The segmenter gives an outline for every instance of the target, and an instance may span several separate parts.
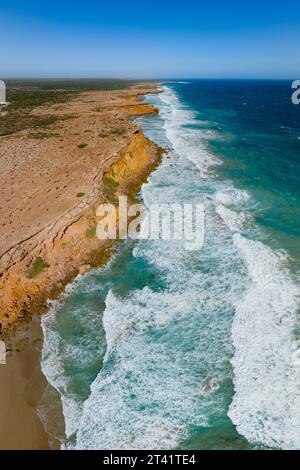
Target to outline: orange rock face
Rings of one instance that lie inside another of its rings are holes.
[[[144,84],[125,90],[109,92],[89,92],[80,94],[77,98],[58,107],[53,106],[36,108],[34,114],[58,115],[63,117],[48,129],[38,134],[29,129],[0,139],[1,184],[3,197],[0,212],[1,219],[0,236],[1,243],[0,254],[0,325],[3,338],[12,333],[18,324],[22,325],[30,319],[33,312],[42,312],[47,308],[46,299],[57,295],[68,281],[78,274],[82,265],[95,266],[105,259],[111,243],[99,241],[95,236],[95,210],[99,203],[110,197],[113,201],[118,194],[133,195],[142,182],[159,160],[161,149],[144,137],[137,124],[128,117],[156,112],[155,108],[140,101],[145,93],[157,91],[155,85]],[[116,183],[115,188],[108,188],[104,177],[113,179]]]

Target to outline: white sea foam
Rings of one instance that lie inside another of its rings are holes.
[[[76,448],[174,448],[188,435],[189,427],[195,425],[208,426],[207,417],[224,413],[223,396],[217,393],[218,386],[228,377],[229,369],[224,368],[224,357],[228,356],[228,328],[231,312],[224,286],[230,277],[223,264],[222,271],[203,273],[189,269],[196,261],[183,247],[181,242],[168,243],[139,241],[133,256],[144,258],[160,270],[168,287],[160,294],[147,288],[140,291],[130,291],[127,299],[119,298],[111,292],[107,296],[103,322],[107,341],[96,340],[107,346],[103,367],[92,384],[90,395],[85,401],[73,391],[72,377],[67,373],[65,361],[84,369],[85,354],[91,349],[88,344],[91,333],[73,336],[59,324],[59,311],[55,305],[49,315],[43,318],[45,341],[43,351],[43,369],[49,381],[61,393],[67,436],[76,435]],[[202,174],[187,156],[182,145],[180,154],[173,151],[172,158],[165,158],[157,177],[153,176],[142,191],[146,206],[154,202],[196,201],[201,193],[195,189]],[[162,118],[170,120],[170,127],[179,128],[194,118],[194,114],[186,110],[170,110],[170,105],[166,104]],[[193,134],[194,151],[203,157],[201,146],[201,130],[195,129]],[[83,314],[81,305],[77,303],[68,314],[78,323]],[[88,308],[83,319],[86,325],[102,317]],[[214,292],[219,292],[219,296],[212,296],[207,285],[214,285]],[[74,444],[67,441],[63,447],[69,448]],[[170,99],[176,103],[176,97],[171,94]],[[212,159],[208,157],[208,166],[212,166]],[[87,288],[93,290],[95,286],[87,284]],[[212,345],[217,345],[217,354]]]
[[[239,432],[251,442],[287,449],[300,449],[300,349],[294,337],[294,330],[296,326],[299,290],[292,280],[283,255],[275,252],[260,242],[247,239],[238,233],[234,233],[233,240],[239,255],[247,266],[249,279],[245,278],[246,290],[243,296],[233,296],[232,301],[237,306],[232,329],[232,334],[235,351],[233,361],[235,394],[228,413]],[[220,189],[215,193],[216,211],[232,232],[242,231],[249,218],[244,208],[249,204],[250,196],[246,191],[235,188],[226,182],[222,182]],[[188,148],[180,134],[175,136],[169,131],[169,137],[178,151],[182,153],[182,147]],[[172,105],[179,106],[174,99]]]
[[[247,220],[246,214],[242,212],[240,212],[234,211],[222,205],[218,205],[216,208],[216,212],[220,215],[228,227],[233,231],[238,231],[242,230],[244,225]]]
[[[219,138],[216,133],[202,129],[195,113],[182,106],[177,97],[169,88],[163,86],[163,93],[152,99],[161,100],[160,112],[166,135],[174,150],[164,157],[163,163],[142,189],[143,202],[149,207],[153,202],[184,202],[197,201],[203,197],[203,186],[209,186],[211,196],[206,209],[206,247],[197,257],[183,249],[181,242],[139,241],[133,253],[159,270],[167,287],[157,293],[149,288],[130,290],[125,299],[109,291],[103,318],[106,341],[104,364],[91,386],[90,396],[84,401],[73,394],[61,360],[61,355],[75,356],[90,348],[84,341],[70,344],[61,343],[54,316],[44,317],[45,344],[43,354],[43,368],[51,383],[61,392],[68,436],[76,434],[75,449],[103,449],[176,448],[187,437],[192,426],[209,426],[214,416],[223,417],[228,408],[220,389],[231,377],[231,369],[226,365],[233,352],[229,337],[234,305],[237,310],[231,331],[235,350],[233,360],[235,394],[228,413],[239,432],[252,442],[283,448],[299,448],[300,403],[299,364],[300,350],[293,338],[298,290],[290,279],[283,257],[261,243],[249,240],[240,234],[248,217],[246,209],[250,196],[247,192],[233,187],[230,182],[215,181],[213,172],[220,160],[209,152],[206,144],[207,138]]]
[[[233,361],[235,394],[228,414],[237,428],[250,442],[288,449],[300,449],[300,347],[294,339],[294,330],[297,320],[296,313],[298,305],[299,289],[293,282],[282,255],[273,251],[262,243],[245,238],[240,233],[234,233],[233,240],[239,255],[247,265],[249,279],[245,278],[246,290],[244,296],[232,296],[232,302],[237,306],[232,329],[232,334],[235,351]],[[216,211],[232,232],[242,231],[248,219],[245,209],[251,197],[246,191],[234,188],[230,183],[222,182],[214,197],[216,204]],[[184,141],[184,136],[170,125],[167,134],[179,153],[183,153],[189,148]],[[206,164],[205,158],[201,160],[197,153],[197,162]],[[172,106],[178,106],[177,100],[171,98]]]
[[[223,394],[218,391],[230,376],[230,369],[226,364],[232,347],[228,341],[232,311],[230,302],[233,292],[239,285],[239,268],[232,269],[233,245],[228,238],[223,241],[224,226],[216,233],[214,226],[218,221],[212,208],[207,208],[208,240],[201,260],[185,250],[181,241],[172,242],[139,240],[132,254],[156,267],[163,277],[166,287],[161,291],[155,292],[148,287],[129,292],[127,298],[121,298],[110,291],[106,299],[106,307],[103,318],[107,347],[103,367],[91,387],[91,394],[85,402],[76,441],[76,449],[146,449],[176,448],[188,435],[192,426],[209,426],[213,417],[226,414]],[[202,173],[186,154],[186,144],[182,143],[163,163],[142,189],[143,200],[147,208],[154,202],[190,201],[197,200],[202,191],[196,189],[201,182]],[[167,105],[161,114],[166,119],[173,145],[182,127],[192,116],[188,110],[170,109],[170,105],[179,107],[177,97],[168,91],[161,96]],[[201,144],[201,130],[195,129],[188,139],[190,148],[203,159]],[[209,270],[209,260],[214,256],[214,267]],[[204,271],[198,268],[203,264],[208,263]],[[208,167],[213,165],[213,160],[209,157]]]
[[[168,88],[164,86],[164,93],[160,94],[161,100],[170,106],[166,109],[162,109],[161,114],[165,122],[164,126],[167,138],[170,140],[175,151],[182,157],[186,158],[195,164],[202,177],[205,177],[211,168],[216,165],[220,164],[220,160],[207,150],[206,142],[210,138],[216,138],[216,133],[207,130],[196,128],[188,128],[189,123],[194,125],[201,122],[196,120],[196,116],[194,112],[183,108],[176,95]]]
[[[218,383],[224,381],[222,345],[222,323],[227,322],[226,314],[218,320],[212,313],[217,299],[212,299],[204,289],[192,297],[193,287],[185,292],[154,292],[147,288],[132,293],[129,299],[120,299],[111,292],[107,296],[103,322],[106,333],[107,349],[103,368],[91,386],[91,396],[85,401],[76,444],[77,449],[150,449],[173,448],[187,436],[189,426],[207,426],[208,409],[217,414],[222,408],[222,398],[215,395]],[[212,344],[219,344],[219,353],[215,353]],[[206,335],[200,335],[205,329]]]
[[[296,319],[298,288],[291,280],[282,255],[276,253],[260,242],[247,239],[239,234],[234,234],[234,242],[247,266],[250,278],[249,284],[244,298],[236,303],[236,310],[232,330],[235,352],[232,362],[234,370],[234,382],[235,394],[228,413],[239,432],[252,442],[261,443],[268,446],[286,449],[300,449],[300,365],[294,359],[298,348],[293,338]]]
[[[58,391],[61,398],[63,412],[65,420],[65,433],[68,438],[76,432],[79,424],[83,403],[81,397],[76,394],[72,382],[72,376],[66,373],[66,363],[71,363],[77,367],[84,369],[93,359],[93,351],[91,347],[91,335],[85,335],[79,338],[75,335],[73,338],[67,330],[65,336],[58,326],[59,317],[58,316],[61,308],[75,291],[85,290],[87,286],[90,293],[97,287],[93,284],[92,272],[85,275],[80,275],[75,279],[73,283],[68,284],[64,292],[57,301],[53,301],[49,302],[50,308],[47,314],[41,317],[41,322],[44,338],[41,364],[42,370],[50,384]],[[98,328],[101,322],[92,312],[87,312],[84,319],[80,305],[72,309],[72,318],[69,319],[68,329],[72,329],[72,323],[80,327],[80,322],[86,322],[91,330]],[[99,345],[100,351],[97,347],[97,353],[101,352],[101,345]]]
[[[192,418],[192,413],[197,411],[191,400],[189,402],[191,409],[187,410],[180,395],[192,394],[193,384],[183,379],[179,389],[177,374],[181,374],[180,365],[172,364],[172,353],[161,344],[147,341],[147,332],[159,331],[166,328],[174,316],[180,314],[183,307],[182,300],[178,296],[155,294],[146,288],[142,292],[138,292],[129,300],[123,302],[110,293],[106,301],[107,306],[103,320],[107,341],[106,364],[91,387],[91,395],[85,403],[79,431],[77,435],[77,449],[110,448],[110,449],[167,448],[174,447],[185,431],[185,427],[179,415],[183,412],[182,407]],[[198,423],[203,424],[205,420],[198,417]],[[185,419],[189,418],[184,413]]]
[[[247,191],[243,190],[237,189],[231,186],[227,186],[223,185],[222,189],[218,190],[215,195],[215,197],[216,201],[224,205],[237,205],[242,204],[248,201],[249,201],[250,197],[249,193]]]
[[[44,337],[41,366],[43,372],[47,378],[49,383],[58,391],[61,397],[62,404],[65,421],[65,432],[67,437],[69,437],[77,431],[77,429],[81,413],[82,403],[74,397],[68,393],[68,387],[69,383],[67,376],[65,375],[64,362],[66,351],[62,351],[61,338],[54,325],[56,321],[56,311],[59,305],[57,302],[53,302],[52,306],[48,313],[42,317],[41,323],[43,331]],[[71,355],[76,351],[69,350],[67,354]]]

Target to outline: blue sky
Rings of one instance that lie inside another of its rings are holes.
[[[300,78],[300,1],[256,0],[249,1],[217,0],[196,1],[184,0],[146,2],[133,0],[123,1],[114,0],[81,2],[65,0],[58,1],[10,0],[2,3],[0,9],[0,35],[1,39],[0,78],[15,77],[105,77],[152,78],[215,77],[238,78]]]

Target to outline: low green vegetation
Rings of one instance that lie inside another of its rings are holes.
[[[65,103],[75,96],[74,92],[67,91],[39,90],[26,90],[12,89],[8,87],[7,92],[7,100],[9,104],[6,109],[10,111],[21,111],[26,110],[27,112],[32,110],[37,107],[41,106]]]
[[[104,138],[110,136],[121,136],[125,134],[126,134],[126,130],[123,128],[118,128],[114,129],[109,131],[110,132],[106,132],[104,131],[99,133],[98,136]]]
[[[119,185],[119,183],[117,182],[112,178],[105,176],[103,179],[103,183],[106,185],[108,185],[116,189]]]
[[[42,91],[46,90],[72,92],[106,90],[106,91],[122,89],[126,88],[139,82],[135,80],[115,79],[11,79],[6,81],[7,87],[10,88],[18,88],[27,89],[31,91],[37,90]]]
[[[40,274],[43,270],[49,267],[49,264],[42,259],[41,257],[37,257],[34,261],[30,270],[28,271],[27,276],[30,280]]]
[[[76,95],[70,92],[48,91],[42,91],[38,90],[30,91],[10,89],[8,86],[7,95],[7,99],[9,103],[5,108],[5,114],[0,117],[0,136],[5,136],[28,129],[45,128],[56,123],[57,121],[72,118],[75,116],[43,115],[36,115],[31,113],[33,109],[40,106],[49,105],[56,103],[63,103],[71,99]]]
[[[87,229],[85,234],[86,238],[92,239],[93,238],[96,236],[96,227],[92,227]]]
[[[104,138],[109,136],[110,135],[106,132],[102,132],[98,134],[99,137]]]
[[[49,133],[43,132],[33,132],[28,134],[27,137],[33,139],[45,139],[54,137],[58,137],[59,135],[58,133],[48,132]]]
[[[8,112],[0,118],[0,136],[7,136],[25,129],[46,127],[65,117],[59,116],[41,116],[29,114],[37,107],[48,105],[56,105],[55,110],[61,110],[61,105],[74,98],[81,92],[86,91],[117,90],[126,88],[139,82],[132,80],[110,79],[11,79],[6,80],[7,92],[7,100],[9,104],[4,110]],[[97,111],[103,111],[98,106]]]
[[[87,145],[86,143],[82,143],[76,146],[79,148],[82,149],[88,146]]]
[[[115,204],[117,203],[117,199],[115,193],[119,185],[119,183],[112,178],[107,176],[106,175],[103,179],[104,189],[103,194],[104,192],[104,197],[106,201]]]
[[[51,115],[47,116],[41,116],[31,115],[26,113],[22,113],[8,112],[8,114],[0,118],[0,136],[4,136],[12,134],[26,129],[45,128],[56,123],[59,119],[59,117]]]
[[[123,128],[117,128],[112,130],[112,134],[122,136],[120,135],[124,135],[126,132],[127,131]]]
[[[84,194],[86,193],[80,192],[79,192],[75,195],[79,198],[80,198],[86,195]]]

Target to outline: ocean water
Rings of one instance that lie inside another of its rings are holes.
[[[148,209],[152,203],[205,203],[205,243],[201,250],[187,252],[182,241],[148,240],[130,240],[119,245],[116,253],[106,266],[78,277],[42,319],[44,338],[42,369],[48,380],[61,396],[66,432],[62,448],[84,449],[300,449],[300,398],[299,247],[300,107],[291,104],[291,84],[286,81],[232,81],[193,80],[163,85],[160,95],[148,95],[145,100],[159,108],[159,115],[142,117],[139,121],[146,135],[168,149],[161,164],[143,186],[139,196]],[[43,418],[51,420],[51,412]]]

